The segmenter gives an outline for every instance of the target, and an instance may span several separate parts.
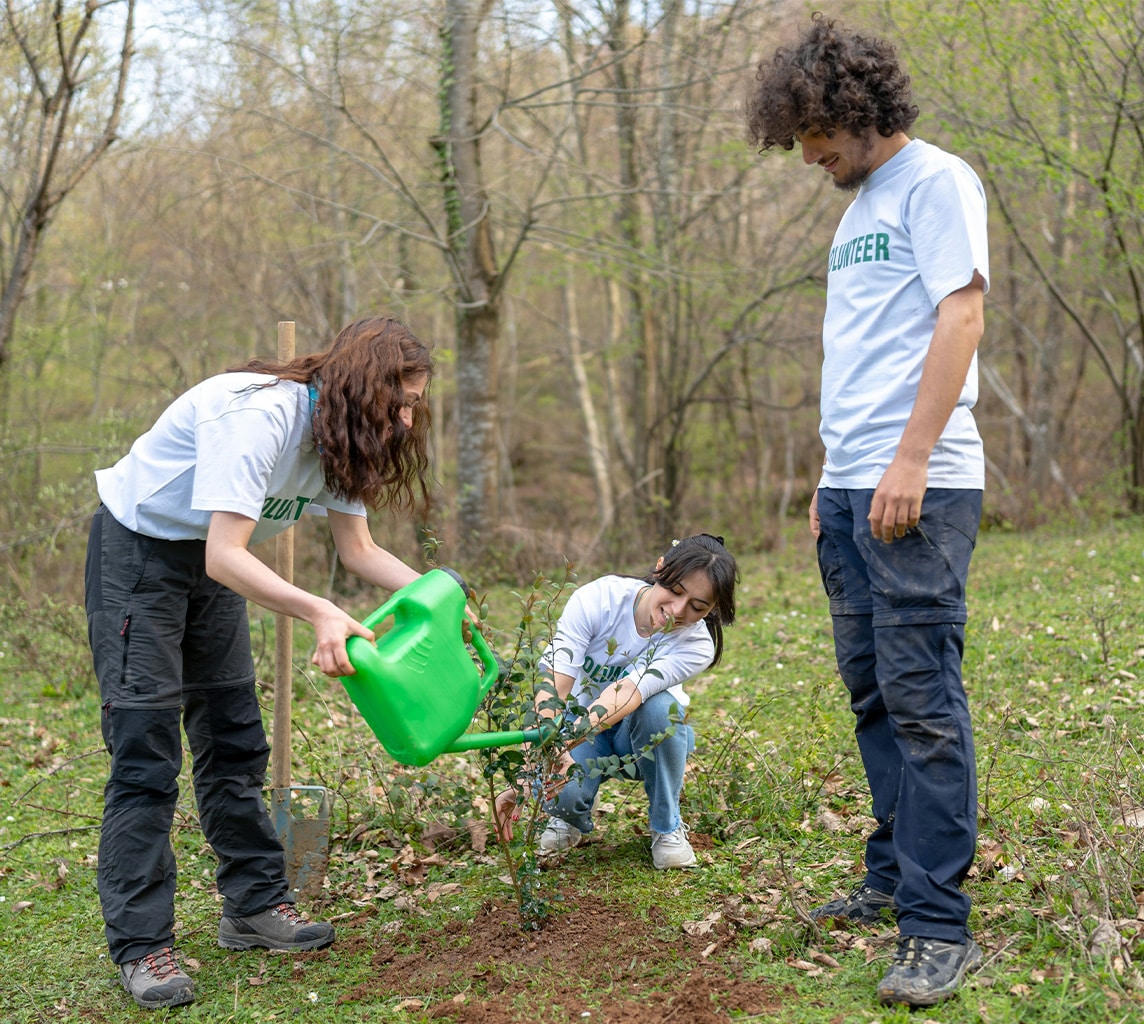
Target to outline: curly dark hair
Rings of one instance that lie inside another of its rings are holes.
[[[839,128],[860,135],[873,126],[886,139],[898,132],[907,132],[919,116],[912,98],[909,76],[902,71],[891,43],[844,30],[836,22],[817,12],[795,47],[779,47],[769,61],[760,61],[745,105],[749,142],[761,152],[777,146],[789,152],[800,134],[821,133],[830,136]]]
[[[327,489],[341,498],[361,501],[373,509],[427,509],[430,505],[428,443],[430,416],[425,394],[412,408],[412,426],[408,430],[400,418],[404,402],[403,382],[422,375],[432,380],[433,364],[429,348],[405,325],[392,317],[376,316],[355,321],[342,329],[327,350],[280,363],[256,359],[230,370],[269,374],[278,379],[311,385],[318,390],[313,410],[313,426]]]

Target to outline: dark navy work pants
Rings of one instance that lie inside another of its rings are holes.
[[[182,759],[181,725],[185,730],[193,761],[193,782],[201,826],[218,859],[216,878],[226,916],[247,916],[292,899],[286,879],[284,855],[262,795],[269,750],[256,694],[245,599],[206,576],[204,542],[155,540],[126,529],[102,506],[92,519],[85,574],[85,599],[94,664],[101,692],[103,738],[111,757],[98,855],[98,887],[111,959],[120,964],[173,944],[176,865],[170,842]]]
[[[866,845],[867,885],[896,897],[900,934],[964,943],[970,902],[960,887],[974,859],[977,833],[977,787],[973,734],[961,670],[966,617],[965,587],[981,513],[980,490],[927,489],[918,526],[888,545],[873,535],[868,519],[873,490],[819,489],[818,560],[831,611],[837,663],[856,717],[855,733],[871,792],[877,826]]]

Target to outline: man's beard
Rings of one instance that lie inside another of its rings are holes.
[[[874,145],[873,134],[877,129],[870,128],[861,136],[862,146],[859,156],[864,161],[860,166],[856,165],[852,170],[847,178],[840,179],[835,175],[834,182],[836,189],[846,192],[856,192],[868,179],[873,171],[869,162],[869,157]]]
[[[871,173],[871,169],[867,166],[857,170],[844,180],[834,179],[834,183],[836,190],[852,193],[857,191],[868,179]]]

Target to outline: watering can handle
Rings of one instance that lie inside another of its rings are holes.
[[[393,594],[390,598],[374,611],[362,619],[362,625],[373,631],[390,615],[394,613],[395,606],[404,600],[400,590]]]
[[[478,700],[482,699],[499,677],[500,666],[481,634],[475,626],[472,630],[472,645],[476,650],[485,670],[480,683]],[[386,618],[395,613],[407,596],[400,589],[378,608],[363,619],[362,624],[370,630],[375,630]],[[443,569],[455,579],[463,592],[468,596],[468,589],[461,578],[451,569]]]
[[[485,671],[480,683],[479,692],[480,700],[484,697],[499,677],[500,666],[487,644],[484,638],[474,624],[471,632],[472,636],[472,645],[477,652]]]

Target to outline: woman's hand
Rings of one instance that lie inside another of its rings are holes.
[[[375,640],[375,635],[358,621],[331,602],[326,602],[326,607],[309,620],[315,631],[317,644],[311,663],[326,675],[336,677],[353,675],[356,671],[348,657],[346,642],[350,636],[359,636],[370,641]]]
[[[509,788],[497,795],[494,801],[494,823],[498,837],[503,842],[510,842],[514,834],[514,823],[519,820],[523,809],[518,805],[518,795],[515,789]]]
[[[464,611],[465,613],[461,623],[462,638],[465,643],[472,643],[473,633],[481,631],[481,621],[479,615],[476,613],[466,604]]]
[[[514,825],[522,816],[523,808],[520,802],[520,794],[517,789],[511,787],[502,791],[495,797],[493,810],[495,827],[499,839],[506,842],[511,841],[514,834]],[[562,750],[552,767],[552,773],[549,777],[550,780],[543,793],[546,801],[554,800],[567,781],[566,776],[576,762],[568,750]]]
[[[359,622],[328,600],[311,594],[283,578],[249,551],[248,547],[256,522],[235,512],[212,512],[205,548],[206,571],[211,578],[268,610],[308,622],[315,629],[317,646],[313,661],[323,673],[332,676],[351,675],[354,671],[346,653],[346,639],[355,635],[372,640],[375,636]]]
[[[563,749],[552,767],[552,773],[545,791],[546,800],[554,800],[566,784],[568,774],[576,763],[572,755],[568,749]]]

